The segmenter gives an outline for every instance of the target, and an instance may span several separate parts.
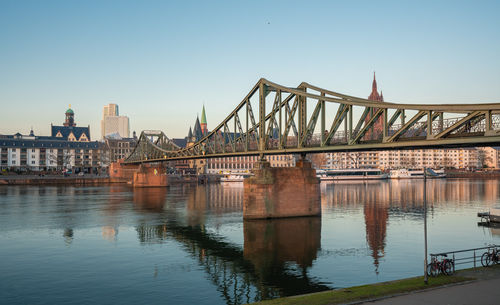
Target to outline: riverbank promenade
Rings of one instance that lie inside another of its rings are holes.
[[[436,304],[449,304],[460,305],[473,304],[482,305],[499,304],[500,292],[497,287],[500,287],[500,266],[495,266],[490,268],[480,268],[464,270],[458,272],[458,276],[469,277],[475,279],[470,281],[427,290],[420,291],[396,296],[392,296],[372,301],[361,302],[358,304],[407,304],[405,305],[427,304],[431,305]]]
[[[260,302],[255,304],[278,305],[304,304],[317,305],[348,304],[403,304],[407,305],[426,304],[432,305],[437,304],[467,305],[471,304],[483,305],[498,304],[500,293],[498,289],[500,282],[500,264],[489,268],[480,267],[457,271],[453,276],[441,276],[437,278],[429,278],[429,286],[424,285],[422,277],[347,288],[304,295],[277,299]]]

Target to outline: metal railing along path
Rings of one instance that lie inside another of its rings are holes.
[[[488,245],[490,246],[469,249],[453,251],[443,252],[430,254],[431,258],[431,262],[433,257],[437,259],[437,258],[441,256],[445,256],[453,260],[453,272],[455,272],[456,266],[459,265],[465,268],[460,268],[461,269],[465,269],[466,265],[468,265],[467,267],[471,266],[475,268],[481,265],[481,257],[484,253],[489,251],[491,249],[496,248],[500,248],[500,245]]]

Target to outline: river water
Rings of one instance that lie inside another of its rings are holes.
[[[134,189],[121,185],[96,187],[38,186],[0,186],[0,301],[6,304],[241,304],[265,299],[417,276],[423,273],[424,241],[423,180],[390,181],[321,184],[322,217],[315,217],[254,221],[242,221],[243,185],[173,185],[167,188]],[[500,242],[500,235],[494,229],[478,226],[477,212],[484,211],[500,202],[500,180],[439,179],[427,181],[429,253],[479,247]]]

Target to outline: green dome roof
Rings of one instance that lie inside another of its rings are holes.
[[[70,108],[66,111],[66,114],[74,114],[73,110]]]

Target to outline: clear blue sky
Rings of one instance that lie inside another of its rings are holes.
[[[304,81],[339,92],[362,97],[369,96],[373,71],[377,71],[377,79],[387,101],[415,103],[461,103],[500,102],[500,1],[492,1],[247,1],[0,1],[0,134],[29,133],[30,126],[40,135],[48,135],[50,123],[62,124],[68,104],[72,104],[78,126],[90,125],[93,139],[99,139],[102,107],[110,102],[119,104],[121,114],[130,116],[131,130],[162,129],[170,137],[184,137],[205,103],[209,129],[221,121],[248,92],[261,76],[289,87]]]

